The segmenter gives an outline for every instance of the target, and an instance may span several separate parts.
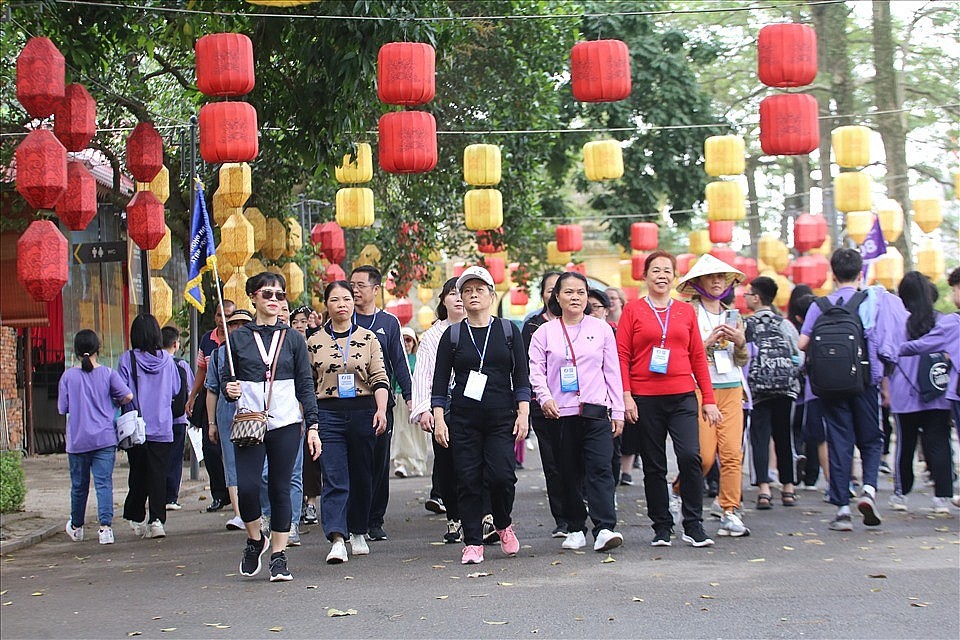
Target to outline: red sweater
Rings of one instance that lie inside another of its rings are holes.
[[[662,333],[660,325],[646,298],[628,303],[624,308],[618,326],[616,337],[621,369],[625,390],[639,396],[672,395],[693,392],[699,385],[705,405],[715,403],[709,370],[694,308],[690,304],[675,300],[671,308],[665,348],[671,350],[666,374],[653,373],[649,369],[653,347],[659,347]],[[661,313],[661,322],[665,314]]]

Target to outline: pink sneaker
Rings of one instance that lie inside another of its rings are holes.
[[[501,548],[506,555],[510,556],[515,556],[518,552],[520,548],[520,544],[511,524],[503,530],[497,530],[500,537]]]
[[[480,545],[466,545],[463,550],[462,555],[461,564],[478,564],[483,562],[483,547]]]

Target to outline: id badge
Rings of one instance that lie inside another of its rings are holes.
[[[578,379],[576,366],[569,365],[560,367],[560,373],[561,391],[566,392],[575,392],[579,391]]]
[[[355,373],[346,373],[344,374],[338,374],[338,397],[342,399],[356,397],[356,392]]]
[[[463,396],[477,401],[481,401],[487,381],[487,375],[475,370],[470,370],[463,394]]]
[[[670,354],[670,350],[668,349],[655,347],[652,352],[649,370],[654,373],[666,374],[668,366]]]
[[[723,375],[733,371],[733,363],[729,351],[725,350],[718,350],[714,352],[714,362],[717,373]]]

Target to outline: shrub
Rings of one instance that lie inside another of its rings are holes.
[[[23,510],[26,493],[25,480],[22,464],[22,456],[20,452],[14,451],[0,452],[0,513],[6,513]]]

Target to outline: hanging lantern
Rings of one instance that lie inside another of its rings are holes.
[[[779,247],[781,243],[779,239],[775,236],[769,235],[762,235],[758,242],[758,254],[761,261],[768,264],[772,262],[780,251]]]
[[[777,275],[772,276],[778,287],[777,293],[774,300],[774,305],[782,310],[786,310],[789,303],[790,296],[794,285],[788,278],[778,273]]]
[[[127,216],[128,236],[143,250],[151,250],[158,246],[166,232],[166,228],[163,205],[151,191],[137,191],[128,203],[126,208]]]
[[[829,257],[833,253],[832,246],[832,242],[828,234],[821,246],[810,250],[809,253],[814,254],[824,255]]]
[[[506,266],[505,261],[503,258],[492,256],[488,256],[483,259],[483,264],[492,277],[495,284],[500,284],[504,282],[506,277]]]
[[[429,329],[432,325],[436,317],[433,310],[428,306],[424,305],[418,310],[416,316],[418,325],[422,331]]]
[[[380,101],[389,104],[410,106],[424,104],[431,101],[435,95],[435,49],[429,44],[413,42],[393,42],[384,45],[379,49],[377,67],[377,93]]]
[[[248,277],[251,277],[267,270],[265,266],[258,258],[251,258],[246,263],[243,270]]]
[[[821,215],[816,215],[808,213],[798,215],[794,222],[794,246],[798,252],[804,253],[822,245],[827,236],[828,226],[826,219]]]
[[[494,189],[472,189],[465,192],[464,201],[465,223],[468,229],[474,231],[495,229],[503,225],[503,208],[501,191]]]
[[[382,169],[389,173],[421,173],[430,171],[436,166],[438,157],[437,148],[436,122],[433,115],[422,111],[400,111],[386,113],[379,119],[379,163]]]
[[[600,140],[586,143],[583,148],[585,173],[587,180],[598,181],[618,179],[622,177],[624,172],[622,149],[618,140]]]
[[[49,301],[55,299],[67,282],[69,277],[68,248],[67,240],[50,220],[34,220],[17,241],[17,278],[25,290],[37,301]]]
[[[151,190],[161,203],[166,203],[170,194],[170,188],[169,171],[165,164],[150,183],[142,182],[136,182],[137,190]]]
[[[286,250],[286,240],[287,235],[286,228],[282,221],[276,218],[268,218],[266,224],[266,241],[261,251],[266,258],[274,261],[279,260]]]
[[[884,199],[877,204],[877,213],[884,239],[888,244],[896,241],[901,235],[903,230],[904,222],[903,210],[899,203],[895,200],[891,199]]]
[[[397,317],[401,326],[407,325],[413,318],[413,306],[411,301],[405,297],[399,297],[386,304],[386,311]]]
[[[869,211],[872,207],[872,199],[870,179],[865,173],[857,171],[841,173],[834,180],[835,207],[842,212],[858,212]]]
[[[341,227],[348,228],[369,227],[375,222],[373,192],[370,188],[350,187],[337,190],[335,207],[336,213],[336,221]]]
[[[354,159],[353,154],[344,154],[341,165],[335,167],[335,176],[337,181],[342,184],[356,184],[369,182],[372,178],[373,174],[372,157],[372,152],[370,144],[366,143],[356,143],[356,156]]]
[[[83,231],[96,215],[98,209],[95,179],[81,162],[72,161],[67,164],[67,184],[65,192],[56,204],[57,217],[72,231]]]
[[[66,86],[63,100],[56,105],[54,124],[54,133],[68,151],[81,151],[87,146],[96,133],[96,102],[82,84],[71,84]]]
[[[235,33],[218,33],[206,35],[198,39],[195,44],[196,74],[197,87],[204,95],[219,97],[236,97],[249,93],[255,86],[253,47],[250,38],[243,34]]]
[[[53,209],[67,189],[67,165],[66,150],[51,132],[45,129],[36,129],[31,131],[17,147],[15,152],[16,166],[16,184],[17,190],[31,207],[38,209]]]
[[[622,287],[633,286],[639,283],[637,281],[634,277],[634,266],[635,264],[633,258],[625,260],[620,260],[618,264],[619,268],[620,282]]]
[[[231,215],[242,212],[243,208],[229,206],[222,192],[219,189],[213,193],[212,204],[212,210],[214,223],[218,226],[222,226]]]
[[[420,283],[417,288],[417,294],[418,298],[422,304],[426,305],[430,303],[434,296],[435,291],[431,288]]]
[[[240,213],[234,213],[222,225],[220,234],[221,243],[217,253],[224,257],[233,265],[239,267],[246,264],[252,257],[255,250],[254,245],[254,228],[246,218]]]
[[[704,229],[691,231],[688,235],[689,245],[689,252],[699,256],[708,253],[712,246],[709,237],[709,231]]]
[[[704,145],[705,165],[705,170],[708,176],[714,177],[743,174],[745,170],[745,143],[743,137],[732,135],[712,136],[707,138]]]
[[[233,301],[237,309],[244,309],[254,314],[254,308],[251,299],[246,293],[245,287],[248,277],[243,271],[237,270],[230,277],[223,286],[222,296],[226,300],[228,299]]]
[[[787,246],[782,242],[777,239],[776,248],[776,252],[767,263],[776,273],[785,274],[789,273],[790,259],[791,255]]]
[[[18,100],[32,118],[41,119],[53,114],[65,95],[65,59],[51,40],[44,37],[32,37],[27,42],[17,59],[16,70],[16,94]]]
[[[222,240],[215,250],[217,260],[216,265],[217,274],[222,282],[228,281],[235,271],[241,268],[237,265],[233,264],[226,254],[225,244]]]
[[[160,326],[164,326],[172,317],[173,311],[173,293],[171,288],[164,278],[154,276],[150,278],[150,292],[151,311]]]
[[[300,223],[296,218],[291,216],[284,221],[287,228],[287,245],[285,255],[292,258],[303,248],[303,232]]]
[[[254,160],[258,153],[258,126],[256,109],[247,102],[216,102],[205,104],[200,110],[199,120],[200,134],[200,153],[204,161],[212,164],[221,163],[240,163]]]
[[[239,208],[244,206],[252,193],[252,177],[250,165],[245,162],[239,163],[226,163],[221,166],[218,174],[219,182],[217,192],[219,192],[224,203],[227,207]]]
[[[658,245],[658,238],[659,228],[656,223],[648,222],[639,222],[631,224],[630,230],[631,234],[631,249],[639,251],[650,251],[656,249]]]
[[[824,256],[816,255],[811,256],[803,256],[796,258],[793,262],[791,269],[791,275],[792,279],[795,284],[807,284],[813,289],[821,287],[827,280],[829,269],[829,262]]]
[[[254,245],[255,251],[261,251],[266,242],[266,218],[258,208],[254,207],[250,207],[243,210],[243,215],[252,226],[254,231]]]
[[[376,245],[368,244],[363,247],[360,252],[358,257],[361,265],[365,264],[373,266],[378,266],[382,257],[382,253]]]
[[[935,198],[929,199],[916,199],[912,200],[914,222],[919,226],[924,233],[930,233],[939,227],[943,220],[942,207],[942,200]]]
[[[563,266],[570,262],[572,257],[570,253],[560,251],[556,241],[551,241],[547,243],[547,264],[557,266]]]
[[[867,126],[855,125],[853,126],[844,126],[834,129],[832,133],[832,147],[836,163],[842,168],[856,168],[865,166],[870,163],[870,139],[871,131]]]
[[[285,264],[282,269],[282,273],[285,279],[287,296],[291,301],[295,301],[299,299],[305,290],[304,279],[304,274],[299,265],[292,261]]]
[[[154,250],[149,252],[149,260],[150,268],[154,270],[161,270],[168,263],[172,256],[172,236],[170,228],[165,224],[165,232],[161,241]]]
[[[677,276],[686,275],[696,262],[698,256],[693,253],[685,253],[677,255]]]
[[[622,100],[630,96],[631,90],[631,76],[630,53],[626,44],[619,40],[596,40],[576,43],[571,50],[570,63],[571,83],[574,99],[583,102],[606,102]]]
[[[728,265],[732,266],[737,256],[736,252],[732,248],[721,246],[715,246],[710,249],[709,254]]]
[[[529,293],[523,288],[514,287],[510,289],[510,304],[519,307],[526,307],[529,303]]]
[[[324,282],[331,283],[337,281],[342,281],[347,279],[347,273],[337,264],[331,264],[326,267],[324,277]]]
[[[751,313],[750,309],[746,303],[746,288],[742,285],[734,287],[734,307],[740,312],[743,317]]]
[[[555,232],[555,236],[557,243],[557,247],[559,251],[568,253],[582,250],[583,246],[583,236],[581,224],[570,224],[568,225],[558,225]]]
[[[570,262],[565,265],[564,272],[574,272],[586,276],[587,272],[586,264],[581,262],[579,263]]]
[[[867,238],[873,225],[873,214],[869,211],[851,211],[846,214],[846,230],[847,236],[859,245]]]
[[[502,226],[492,230],[480,230],[476,232],[476,241],[479,252],[487,254],[499,253],[505,250],[502,241],[503,230]]]
[[[768,25],[762,28],[758,36],[758,77],[763,84],[773,87],[795,87],[808,85],[813,82],[817,73],[817,36],[815,30],[808,25],[788,23]]]
[[[875,280],[886,289],[892,291],[896,290],[904,276],[904,263],[903,256],[897,248],[889,245],[885,254],[876,259],[871,263],[871,267]]]
[[[739,221],[744,219],[746,212],[744,195],[740,183],[735,181],[717,181],[706,184],[706,198],[709,221]]]
[[[816,98],[809,94],[793,93],[772,95],[763,99],[760,104],[760,141],[763,152],[768,155],[804,155],[816,150],[819,145],[819,135],[818,106]]]
[[[126,157],[127,169],[137,182],[151,182],[161,170],[163,166],[163,141],[158,131],[151,122],[141,122],[132,131],[126,142]]]
[[[638,253],[631,256],[630,263],[631,267],[630,280],[639,282],[643,280],[646,260],[648,254],[644,253]]]
[[[331,222],[317,223],[311,232],[311,238],[315,246],[319,248],[321,254],[331,263],[340,263],[346,258],[346,248],[345,235],[342,227],[336,222]],[[379,249],[377,251],[379,260]]]
[[[736,256],[731,265],[745,274],[744,282],[748,283],[760,275],[759,273],[757,261],[751,258],[739,256]]]
[[[917,270],[925,275],[935,284],[943,279],[946,268],[945,256],[942,248],[937,242],[928,239],[924,241],[921,249],[917,253]]]
[[[729,221],[710,220],[708,224],[709,239],[711,243],[727,243],[732,241],[733,235],[734,221]]]
[[[495,186],[501,181],[501,151],[499,146],[490,144],[472,144],[464,148],[464,181],[468,184],[474,186]]]

